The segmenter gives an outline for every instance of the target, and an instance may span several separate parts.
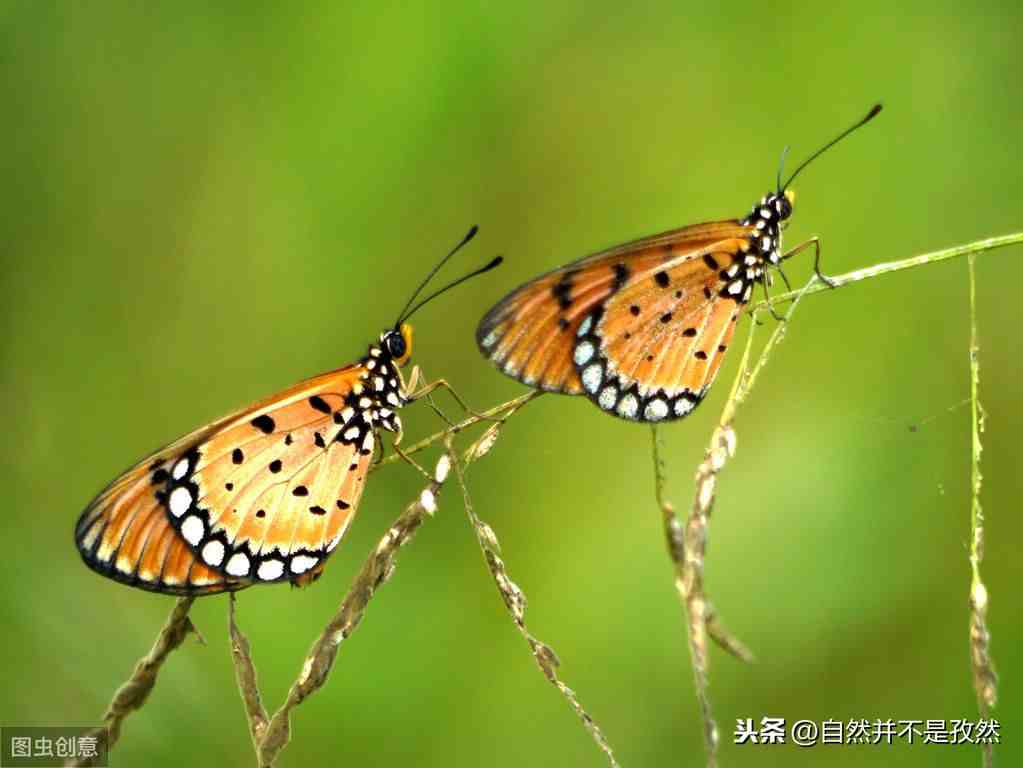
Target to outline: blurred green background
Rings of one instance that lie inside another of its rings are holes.
[[[151,641],[174,601],[103,580],[81,565],[70,535],[77,514],[100,487],[137,457],[227,410],[363,354],[432,263],[474,222],[482,232],[450,274],[503,252],[508,264],[418,315],[415,360],[482,408],[524,392],[478,356],[472,334],[482,312],[522,279],[608,245],[686,223],[743,214],[771,185],[783,145],[796,161],[883,99],[885,114],[802,176],[788,243],[820,233],[832,274],[1022,228],[1020,4],[933,3],[840,5],[676,3],[259,4],[5,3],[0,11],[3,162],[2,377],[9,429],[0,449],[5,490],[0,596],[5,629],[0,723],[93,723]],[[708,590],[725,623],[759,655],[749,668],[714,650],[711,674],[724,765],[979,765],[976,747],[734,747],[736,718],[977,718],[967,654],[969,414],[968,316],[966,263],[962,260],[893,275],[806,301],[737,423],[739,452],[720,482],[707,566]],[[605,417],[583,399],[549,396],[526,408],[469,477],[479,513],[497,529],[512,575],[528,594],[530,627],[560,653],[563,673],[628,766],[702,763],[702,743],[685,635],[654,504],[648,429]],[[342,651],[329,685],[297,711],[282,765],[603,765],[603,760],[567,705],[542,678],[497,595],[451,487]],[[1023,618],[1018,604],[1021,479],[1016,451],[1023,421],[1020,397],[1021,251],[1012,248],[978,258],[983,403],[988,414],[984,459],[993,650],[1001,677],[1002,765],[1018,764]],[[226,642],[226,597],[200,599],[192,613],[209,644],[188,643],[170,660],[146,709],[128,721],[112,765],[252,765],[253,759]],[[357,567],[421,482],[406,466],[374,473],[356,525],[313,589],[257,588],[240,594],[240,618],[251,639],[267,705],[276,707]],[[671,498],[686,509],[696,468],[739,362],[734,354],[709,400],[690,419],[665,428]],[[404,414],[409,439],[437,430],[437,416],[419,405]],[[787,271],[797,281],[810,274],[810,258],[796,258]]]

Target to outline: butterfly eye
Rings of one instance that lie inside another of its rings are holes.
[[[407,346],[404,339],[400,333],[392,333],[387,338],[386,343],[388,352],[391,357],[399,360],[405,356],[407,351]]]
[[[780,205],[779,214],[779,218],[783,221],[787,219],[791,216],[793,208],[795,193],[790,190],[786,190],[785,194],[779,200]]]

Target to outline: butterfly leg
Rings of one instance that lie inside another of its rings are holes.
[[[768,288],[768,279],[769,275],[765,272],[760,282],[762,286],[767,306],[774,319],[779,322],[785,322],[786,318],[778,313],[775,309],[772,303]]]
[[[420,366],[414,365],[410,375],[408,384],[403,386],[404,391],[409,394],[405,395],[411,402],[425,397],[427,403],[431,409],[440,418],[447,424],[449,428],[454,427],[454,424],[439,407],[434,400],[431,393],[436,387],[426,386],[420,390],[420,383],[425,377]]]
[[[815,248],[814,265],[814,273],[822,282],[832,288],[838,287],[836,282],[822,273],[820,269],[821,246],[819,237],[814,236],[786,252],[782,257],[782,260],[787,259],[797,254],[811,246]]]
[[[399,447],[404,434],[403,426],[400,426],[392,441],[392,448],[396,454],[404,461],[414,468],[427,479],[432,481],[432,476],[425,470]],[[384,443],[382,440],[377,442],[381,448],[375,463],[379,464],[384,459]]]
[[[409,456],[399,447],[397,437],[392,443],[392,447],[396,454],[404,461],[414,468],[429,481],[433,481],[433,476],[424,469],[413,459]]]
[[[790,282],[785,274],[779,264],[778,272],[781,276],[786,286],[787,291],[791,292],[793,290]]]
[[[463,411],[477,420],[500,421],[495,417],[489,417],[479,413],[469,406],[445,379],[440,379],[425,385],[416,392],[410,387],[411,393],[408,398],[413,401],[425,398],[431,406],[451,427],[455,426],[440,410],[432,400],[431,395],[436,389],[446,389]],[[414,371],[409,381],[415,381],[417,377]]]

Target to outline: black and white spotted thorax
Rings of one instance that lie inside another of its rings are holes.
[[[402,431],[402,423],[396,411],[410,402],[405,391],[405,384],[399,369],[389,349],[393,344],[394,330],[388,330],[381,333],[379,345],[371,345],[359,364],[362,369],[357,381],[345,398],[344,407],[332,413],[333,420],[338,429],[334,439],[344,444],[358,444],[365,450],[373,445],[373,435],[378,428],[395,433]]]
[[[748,237],[749,247],[743,254],[738,255],[728,269],[723,270],[721,277],[727,281],[723,293],[743,303],[748,303],[752,283],[764,280],[766,266],[777,266],[781,261],[781,235],[782,225],[792,214],[792,204],[784,192],[772,192],[764,196],[740,222],[744,226],[752,227],[752,231]]]
[[[750,301],[755,283],[767,281],[767,268],[779,265],[782,259],[782,224],[792,215],[792,201],[785,192],[772,192],[765,195],[739,223],[751,230],[742,249],[734,253],[730,265],[719,264],[715,258],[703,257],[708,266],[717,271],[722,284],[718,294],[743,306]]]
[[[347,398],[349,406],[359,410],[367,424],[395,432],[401,432],[401,422],[396,411],[409,402],[405,389],[405,384],[398,366],[389,350],[394,343],[396,331],[388,330],[381,333],[379,345],[371,345],[367,355],[361,362],[365,370],[360,374],[359,381]]]
[[[781,260],[781,224],[791,216],[792,206],[788,197],[782,191],[766,194],[753,208],[750,214],[739,222],[744,225],[753,227],[755,231],[750,237],[751,246],[763,259],[773,265],[779,264]]]

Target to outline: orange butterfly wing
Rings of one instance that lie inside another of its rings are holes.
[[[74,537],[83,558],[91,568],[114,579],[149,590],[175,594],[205,594],[239,589],[256,582],[289,580],[302,583],[316,577],[344,533],[356,510],[373,452],[375,432],[351,392],[367,372],[361,363],[315,377],[189,434],[135,465],[114,481],[92,501],[78,521]]]
[[[476,333],[480,350],[508,375],[535,388],[568,394],[585,394],[605,410],[624,418],[657,421],[684,417],[698,404],[713,380],[733,334],[739,306],[747,301],[759,256],[750,256],[755,229],[748,225],[732,220],[694,225],[637,240],[585,258],[537,278],[512,291],[483,318]]]

